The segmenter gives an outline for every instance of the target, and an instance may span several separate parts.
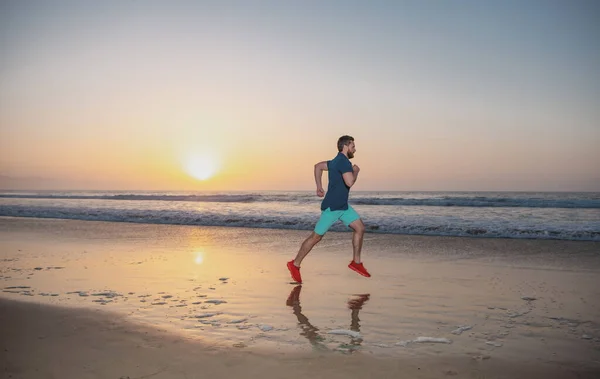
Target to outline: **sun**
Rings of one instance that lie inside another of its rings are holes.
[[[199,180],[206,180],[210,178],[215,175],[218,170],[218,166],[217,161],[214,156],[206,154],[196,154],[190,156],[185,164],[185,169],[188,174],[193,177]]]

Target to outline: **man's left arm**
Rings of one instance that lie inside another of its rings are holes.
[[[353,170],[354,182],[356,182],[360,170],[359,165],[358,167],[355,163],[352,168]]]

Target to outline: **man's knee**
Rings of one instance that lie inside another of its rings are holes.
[[[366,229],[364,224],[361,219],[358,219],[350,224],[350,226],[354,231],[355,232],[360,234],[364,234]]]
[[[313,232],[311,237],[314,241],[316,243],[320,242],[322,240],[323,236],[315,232]]]

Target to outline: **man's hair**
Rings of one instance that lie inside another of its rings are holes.
[[[340,152],[342,151],[344,146],[349,144],[349,143],[354,141],[354,138],[348,135],[345,135],[339,138],[337,143],[338,151]]]

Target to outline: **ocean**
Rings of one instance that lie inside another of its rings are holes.
[[[360,214],[369,233],[478,237],[483,238],[514,238],[600,241],[600,193],[502,192],[357,192],[350,193],[350,203]],[[83,191],[1,191],[0,196],[0,216],[66,219],[159,224],[312,230],[319,217],[321,200],[312,191],[216,192]],[[351,230],[339,222],[330,230],[343,232]]]

